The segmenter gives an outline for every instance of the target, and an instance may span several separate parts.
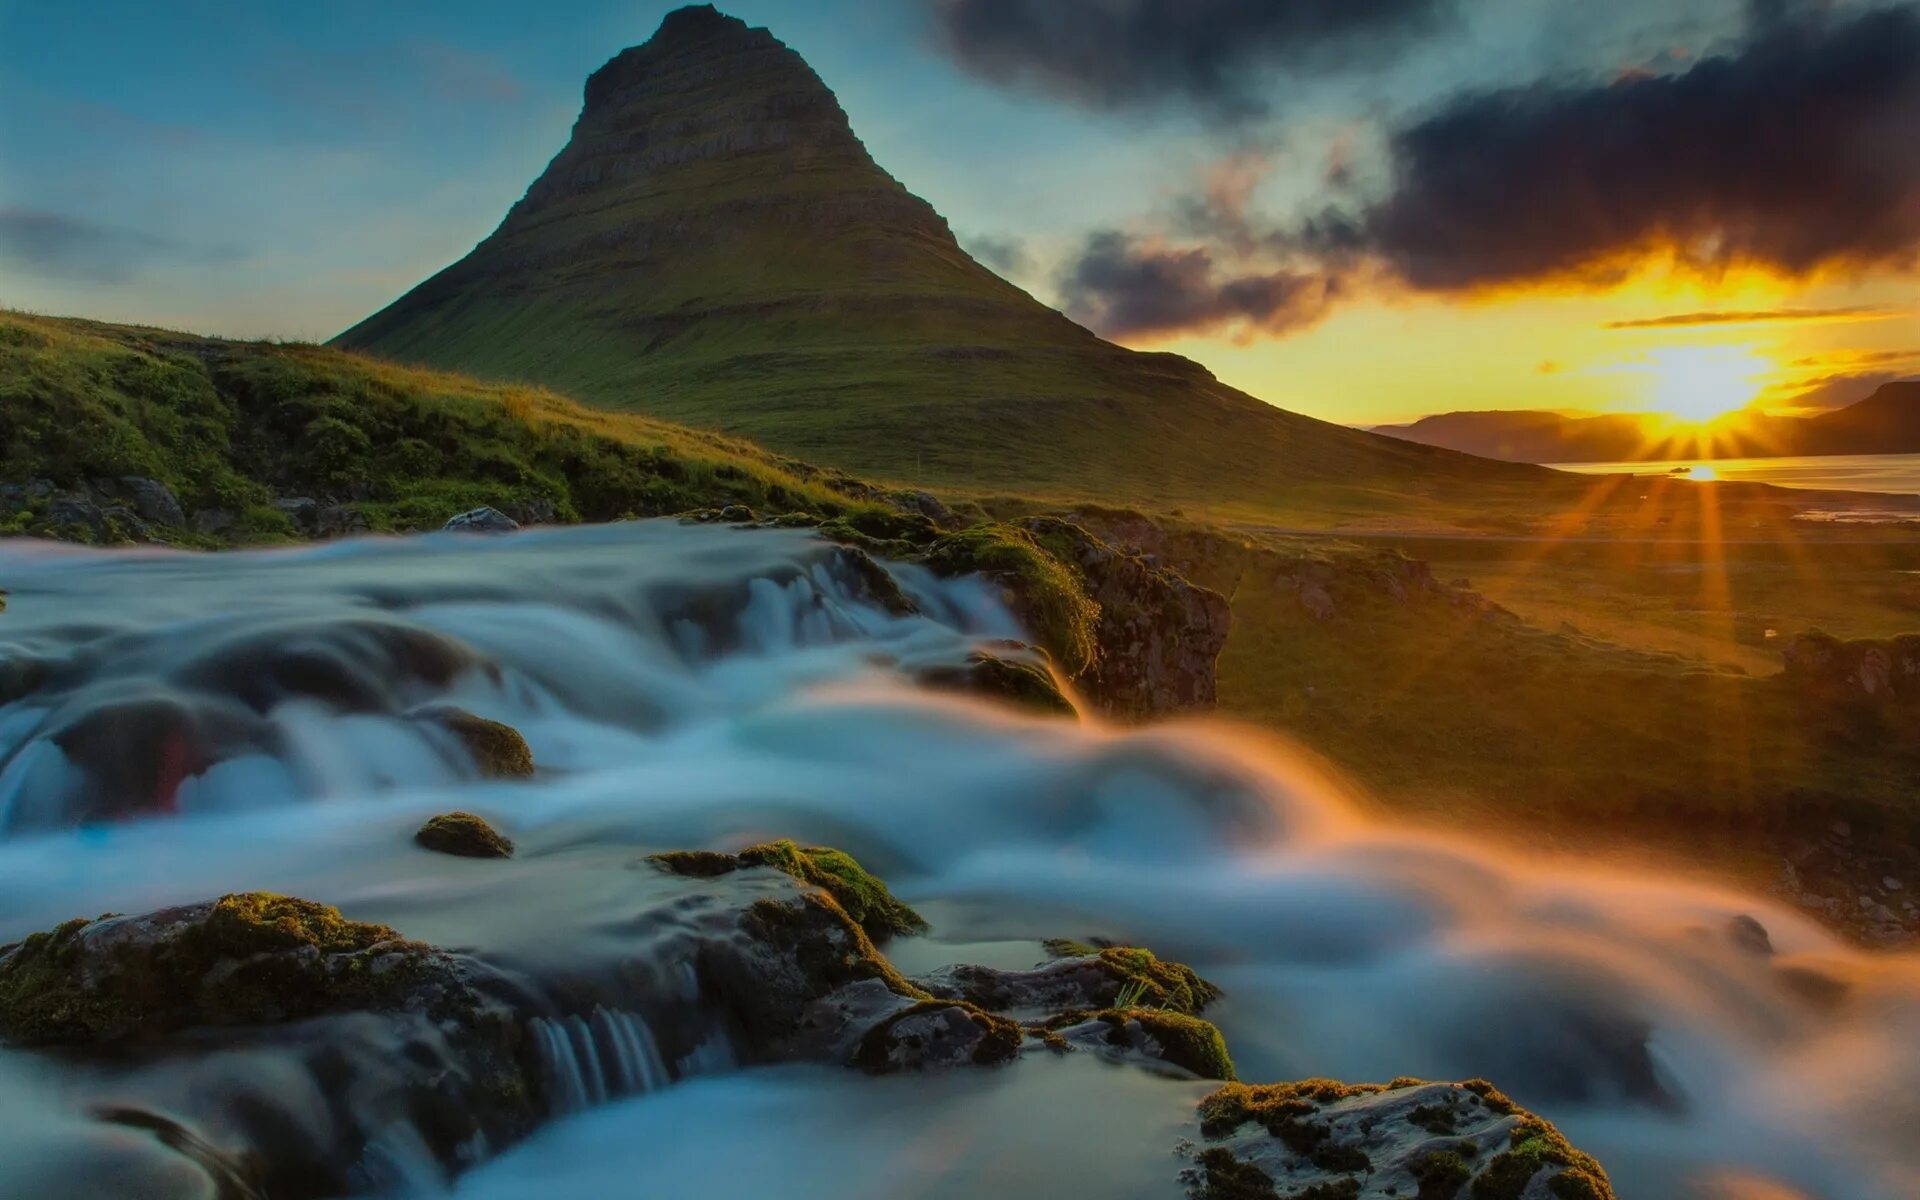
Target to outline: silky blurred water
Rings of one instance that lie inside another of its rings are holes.
[[[442,536],[213,557],[1,546],[0,677],[17,680],[0,710],[0,943],[77,915],[150,909],[250,888],[301,894],[425,940],[533,968],[615,960],[636,950],[623,916],[647,902],[637,854],[782,836],[848,849],[933,920],[933,932],[892,948],[910,971],[952,961],[1033,962],[1043,937],[1110,937],[1190,963],[1226,990],[1215,1016],[1245,1079],[1491,1078],[1603,1160],[1626,1198],[1783,1194],[1874,1200],[1920,1196],[1920,962],[1857,952],[1771,902],[1647,874],[1544,866],[1354,817],[1336,787],[1279,742],[1199,721],[1133,731],[1017,713],[926,692],[914,672],[1019,632],[988,586],[897,569],[921,614],[884,612],[824,544],[799,533],[642,523],[491,538]],[[450,1186],[461,1196],[939,1196],[1178,1195],[1176,1146],[1205,1087],[1075,1057],[928,1079],[876,1079],[825,1067],[732,1070],[716,1055],[688,1082],[578,1112]],[[172,1157],[136,1131],[98,1126],[86,1113],[119,1083],[54,1057],[0,1050],[0,1194],[197,1196]],[[186,775],[119,762],[105,785],[60,739],[133,695],[161,703],[161,728],[194,738]],[[523,729],[543,770],[534,781],[488,781],[419,714],[450,702]],[[483,814],[519,843],[510,863],[478,863],[419,852],[407,837],[426,815],[456,806]],[[1764,926],[1774,953],[1757,953],[1734,934],[1737,915]],[[431,1172],[397,1173],[398,1190],[441,1188]]]

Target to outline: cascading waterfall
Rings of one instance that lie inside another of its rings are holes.
[[[0,944],[81,914],[139,912],[255,888],[309,897],[498,966],[503,984],[655,961],[682,928],[632,917],[657,882],[633,866],[647,852],[788,836],[853,852],[934,924],[887,949],[907,973],[955,962],[1031,966],[1043,937],[1113,937],[1189,963],[1226,990],[1215,1016],[1246,1079],[1492,1078],[1607,1163],[1624,1198],[1897,1200],[1920,1192],[1920,966],[1911,955],[1862,955],[1769,901],[1642,873],[1517,862],[1482,847],[1356,819],[1333,786],[1278,744],[1203,723],[1130,732],[1014,713],[925,691],[914,677],[1020,632],[985,584],[892,568],[919,613],[889,610],[838,550],[803,533],[642,522],[491,538],[447,535],[215,556],[0,544],[0,818]],[[1171,1149],[1203,1087],[1074,1057],[918,1079],[874,1079],[825,1066],[735,1069],[735,1046],[693,981],[663,967],[644,988],[654,1007],[579,1006],[530,1019],[552,1123],[516,1148],[474,1147],[477,1169],[447,1184],[400,1124],[358,1169],[368,1188],[501,1199],[557,1195],[710,1196],[720,1169],[730,1190],[814,1194],[1177,1196]],[[152,1135],[98,1120],[110,1103],[187,1113],[187,1097],[271,1098],[283,1126],[321,1136],[349,1103],[280,1049],[243,1043],[112,1075],[51,1055],[0,1049],[0,1196],[201,1195]],[[532,781],[490,780],[434,714],[452,706],[519,728],[541,769]],[[420,852],[407,839],[423,818],[452,807],[483,814],[519,844],[513,860],[479,863]],[[367,1063],[431,1052],[367,1042]]]

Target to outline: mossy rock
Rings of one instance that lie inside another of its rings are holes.
[[[975,651],[963,667],[934,667],[919,673],[920,681],[934,688],[999,699],[1034,713],[1046,715],[1076,716],[1075,708],[1062,692],[1049,671],[1041,664],[985,651]]]
[[[1016,1059],[1027,1032],[1017,1023],[961,1001],[933,999],[920,1001],[886,1018],[866,1033],[850,1064],[873,1074],[967,1064],[985,1066],[1001,1065]]]
[[[1097,1018],[1114,1029],[1113,1037],[1123,1037],[1128,1026],[1136,1024],[1161,1047],[1161,1059],[1203,1078],[1231,1081],[1237,1078],[1222,1032],[1209,1021],[1186,1014],[1157,1009],[1128,1008],[1107,1010],[1097,1014]]]
[[[1136,947],[1109,947],[1098,951],[1098,958],[1104,968],[1116,978],[1138,990],[1142,1004],[1161,1009],[1169,1009],[1186,1014],[1196,1013],[1221,995],[1220,990],[1186,965],[1159,959],[1149,950]]]
[[[1351,1084],[1323,1079],[1264,1085],[1228,1084],[1200,1101],[1201,1135],[1215,1144],[1201,1158],[1201,1196],[1238,1197],[1283,1194],[1288,1196],[1411,1197],[1415,1200],[1513,1200],[1543,1195],[1562,1200],[1615,1200],[1605,1172],[1595,1160],[1572,1146],[1548,1121],[1524,1110],[1483,1079],[1452,1085],[1401,1077],[1388,1084]],[[1272,1191],[1260,1191],[1263,1177]]]
[[[464,709],[449,706],[430,709],[421,715],[453,733],[465,747],[485,779],[523,779],[535,776],[536,766],[530,747],[521,733],[510,725],[478,716]]]
[[[826,891],[808,891],[788,900],[764,898],[750,905],[743,919],[743,931],[791,965],[808,983],[807,993],[819,997],[848,984],[877,980],[893,993],[917,1001],[934,999],[907,980],[876,947],[864,929]]]
[[[470,1005],[473,1001],[450,958],[421,944],[407,941],[387,926],[348,920],[332,907],[269,893],[244,893],[142,916],[76,920],[29,938],[0,957],[0,1037],[19,1045],[95,1045],[158,1037],[187,1027],[268,1024],[338,1011]]]
[[[415,832],[414,841],[427,850],[460,857],[481,858],[508,858],[514,854],[514,843],[497,831],[483,818],[463,810],[433,816]]]
[[[1100,607],[1089,595],[1082,573],[1041,546],[1031,533],[1011,525],[996,523],[977,526],[939,537],[917,558],[940,575],[983,574],[1001,583],[1010,593],[1030,629],[1069,677],[1077,677],[1090,668],[1100,655],[1095,633]]]
[[[928,923],[910,907],[895,899],[884,883],[843,852],[827,847],[802,848],[789,839],[753,846],[732,855],[703,851],[668,852],[651,856],[649,860],[672,873],[697,877],[712,877],[748,867],[768,867],[783,872],[805,884],[825,890],[837,904],[870,938],[925,931]]]

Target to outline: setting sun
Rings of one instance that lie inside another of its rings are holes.
[[[1650,376],[1649,401],[1656,410],[1687,422],[1704,423],[1747,406],[1760,392],[1762,380],[1774,365],[1749,346],[1680,346],[1660,349],[1650,353],[1647,369]]]

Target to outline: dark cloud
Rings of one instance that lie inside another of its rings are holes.
[[[962,238],[964,250],[1003,277],[1021,276],[1032,268],[1032,260],[1024,242],[1018,237],[978,234]]]
[[[1778,322],[1815,323],[1837,321],[1876,320],[1895,315],[1895,310],[1870,305],[1842,307],[1757,310],[1725,310],[1692,312],[1664,315],[1657,317],[1614,321],[1604,324],[1606,329],[1633,329]]]
[[[1106,337],[1163,338],[1184,334],[1231,333],[1280,333],[1318,321],[1339,293],[1338,279],[1315,272],[1222,268],[1206,247],[1173,248],[1144,243],[1114,230],[1094,233],[1061,275],[1060,290],[1066,313]]]
[[[1920,243],[1920,9],[1911,5],[1862,11],[1772,3],[1761,4],[1742,42],[1671,74],[1628,73],[1606,83],[1539,85],[1459,96],[1390,137],[1393,188],[1383,201],[1357,214],[1330,213],[1303,230],[1303,239],[1326,253],[1370,252],[1419,289],[1454,290],[1563,278],[1612,282],[1652,253],[1671,254],[1688,267],[1709,271],[1752,264],[1799,277],[1821,271],[1911,266]]]
[[[945,48],[963,67],[991,81],[1035,87],[1093,107],[1115,108],[1172,101],[1189,102],[1216,116],[1249,117],[1265,112],[1264,96],[1273,69],[1341,65],[1358,62],[1379,51],[1383,42],[1396,42],[1433,27],[1452,8],[1453,0],[933,0],[936,23]]]
[[[0,263],[41,277],[99,283],[125,282],[154,265],[192,265],[232,261],[239,253],[225,248],[198,247],[156,234],[101,225],[49,211],[0,206]]]

